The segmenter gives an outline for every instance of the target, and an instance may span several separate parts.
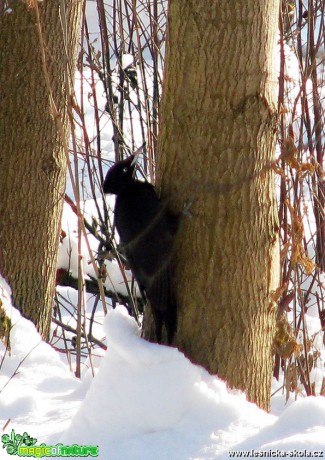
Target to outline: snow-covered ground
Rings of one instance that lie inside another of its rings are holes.
[[[32,323],[22,317],[11,305],[9,287],[0,277],[0,299],[13,324],[11,335],[11,352],[5,352],[5,345],[0,346],[0,422],[3,435],[28,433],[30,437],[37,438],[37,445],[44,444],[53,446],[59,443],[70,446],[74,444],[98,446],[100,460],[197,460],[227,459],[246,450],[252,458],[260,456],[281,457],[281,452],[285,452],[287,457],[310,458],[309,453],[325,452],[325,397],[301,398],[285,406],[283,397],[278,394],[275,401],[277,415],[267,414],[245,399],[242,393],[227,390],[225,383],[192,363],[177,349],[149,343],[140,338],[138,327],[122,306],[109,312],[104,323],[108,349],[100,362],[96,377],[92,378],[90,371],[84,375],[82,381],[77,380],[51,346],[42,342]],[[15,458],[4,449],[0,450],[1,459]]]

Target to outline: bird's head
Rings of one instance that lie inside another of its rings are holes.
[[[117,195],[122,192],[131,185],[135,180],[135,172],[136,168],[137,156],[136,155],[132,155],[127,158],[116,163],[111,167],[107,173],[106,177],[103,184],[103,189],[104,193],[116,194]]]

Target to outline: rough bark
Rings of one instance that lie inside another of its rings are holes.
[[[12,289],[14,302],[24,316],[31,319],[45,338],[49,333],[55,276],[60,223],[65,186],[66,168],[66,159],[63,147],[68,138],[67,108],[68,102],[67,79],[74,69],[79,33],[79,28],[82,0],[46,0],[38,3],[43,46],[38,31],[36,9],[32,2],[16,1],[12,9],[0,16],[0,177],[0,271],[7,279]],[[46,73],[48,74],[52,95],[59,112],[60,121],[54,116],[48,86],[46,82]],[[47,72],[42,64],[42,48],[45,52]]]
[[[274,180],[272,169],[275,147],[277,82],[274,66],[279,0],[238,0],[232,3],[225,0],[170,0],[169,28],[158,154],[158,180],[163,196],[168,199],[174,211],[179,211],[186,200],[193,199],[192,218],[184,218],[176,246],[176,281],[178,296],[179,319],[176,344],[193,361],[202,365],[226,380],[230,386],[245,390],[249,399],[266,409],[269,405],[270,389],[273,362],[272,345],[275,323],[274,293],[279,280],[278,233]]]

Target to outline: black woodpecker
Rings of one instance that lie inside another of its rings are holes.
[[[126,159],[118,162],[109,169],[103,184],[104,193],[116,194],[116,199],[114,212],[115,216],[115,225],[119,235],[123,253],[126,258],[134,276],[138,283],[141,291],[145,293],[151,307],[155,323],[157,340],[160,344],[162,337],[162,329],[165,325],[168,343],[172,344],[177,325],[177,313],[172,284],[173,274],[174,239],[178,224],[178,218],[167,210],[159,198],[152,184],[138,180],[135,176],[137,158],[132,154]]]

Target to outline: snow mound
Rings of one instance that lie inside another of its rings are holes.
[[[263,451],[282,452],[287,454],[282,456],[305,459],[313,457],[323,457],[323,455],[312,455],[312,453],[319,452],[324,452],[325,426],[325,397],[317,396],[319,397],[309,397],[300,399],[287,408],[273,425],[262,430],[256,435],[242,443],[236,446],[236,450],[250,451],[253,449],[256,451]],[[278,458],[282,455],[278,453]]]
[[[193,453],[202,451],[202,445],[211,444],[211,435],[213,439],[213,450],[224,450],[230,445],[241,440],[273,422],[276,418],[263,412],[254,405],[246,401],[244,395],[229,393],[224,382],[210,375],[203,369],[192,364],[177,349],[150,343],[140,338],[136,322],[129,317],[125,308],[121,307],[109,312],[105,321],[108,347],[105,357],[82,406],[75,416],[70,427],[61,440],[64,444],[75,443],[100,445],[100,458],[121,459],[151,459],[154,451],[156,459],[181,459],[190,458]]]
[[[108,339],[108,349],[101,361],[99,370],[95,378],[86,383],[90,387],[85,397],[85,382],[80,383],[61,361],[58,353],[41,339],[34,326],[11,305],[11,290],[0,275],[0,299],[13,325],[11,340],[11,355],[0,341],[0,425],[5,433],[10,433],[12,429],[21,434],[26,431],[42,443],[53,445],[59,442],[69,445],[99,445],[99,460],[210,460],[227,459],[233,457],[289,457],[306,459],[324,450],[325,428],[325,397],[300,398],[277,416],[267,414],[245,399],[244,395],[237,391],[230,392],[223,381],[209,374],[202,368],[193,364],[177,349],[150,343],[141,339],[138,326],[122,307],[110,311],[105,320],[104,328]],[[13,457],[1,449],[1,460]]]
[[[63,429],[67,427],[80,402],[75,400],[71,395],[80,385],[79,381],[73,376],[62,362],[58,353],[48,344],[43,342],[34,325],[28,320],[22,317],[19,311],[11,305],[11,291],[8,285],[0,274],[0,299],[7,316],[10,318],[12,327],[10,334],[10,351],[0,340],[0,426],[6,426],[6,432],[10,433],[12,429],[21,434],[25,431],[44,441],[50,436],[54,437],[61,434]],[[1,449],[1,460],[7,458],[7,454]],[[60,400],[68,399],[62,404]]]

